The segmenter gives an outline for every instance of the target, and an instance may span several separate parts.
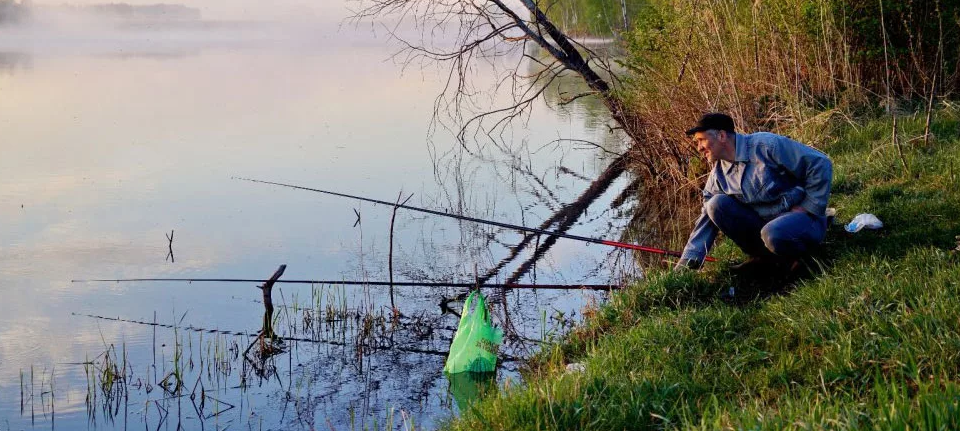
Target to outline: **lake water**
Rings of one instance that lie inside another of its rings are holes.
[[[452,384],[440,371],[458,318],[437,304],[462,292],[459,288],[396,287],[396,304],[403,317],[391,323],[388,289],[374,286],[280,285],[274,289],[278,333],[289,338],[282,353],[257,364],[243,355],[262,323],[261,294],[254,283],[71,283],[72,279],[159,277],[266,278],[281,264],[288,265],[283,279],[388,280],[390,209],[353,200],[235,180],[248,176],[394,201],[400,192],[413,195],[408,204],[533,227],[576,196],[605,165],[604,151],[556,139],[582,139],[612,145],[601,111],[581,102],[554,109],[542,100],[500,136],[510,154],[488,144],[476,157],[463,153],[451,132],[432,122],[435,98],[443,88],[443,71],[424,65],[401,66],[389,60],[399,47],[367,28],[331,24],[289,26],[244,24],[168,29],[149,27],[105,31],[76,25],[58,32],[0,29],[0,377],[0,429],[292,429],[431,426],[457,413],[458,403],[471,389]],[[400,210],[396,216],[394,253],[395,280],[469,281],[497,263],[520,237],[517,233]],[[508,293],[514,324],[531,345],[562,332],[588,304],[605,300],[604,292],[527,290]],[[629,257],[606,247],[561,240],[523,283],[607,283],[630,270]],[[604,205],[622,187],[615,186],[570,233],[615,238],[624,222]],[[497,381],[518,380],[517,362],[503,362]],[[498,79],[493,71],[478,66],[473,79],[482,87]],[[506,355],[521,356],[530,350],[507,347]],[[482,93],[499,104],[507,95]],[[487,138],[469,141],[473,149]]]

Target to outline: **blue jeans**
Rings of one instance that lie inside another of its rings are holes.
[[[769,220],[764,220],[750,207],[727,195],[715,195],[706,202],[705,207],[708,216],[713,223],[748,255],[759,257],[775,255],[787,259],[794,259],[807,254],[811,248],[824,241],[826,230],[826,217],[818,216],[805,212],[787,212]]]

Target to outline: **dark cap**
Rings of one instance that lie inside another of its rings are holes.
[[[708,130],[722,130],[730,133],[734,133],[734,123],[732,118],[725,114],[721,113],[708,113],[703,115],[697,123],[696,126],[686,131],[686,135],[690,136],[698,132],[702,132]]]

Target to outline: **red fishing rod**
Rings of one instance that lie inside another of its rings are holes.
[[[622,248],[672,256],[681,257],[681,253],[652,247],[588,237],[557,232],[481,219],[422,208],[352,195],[313,188],[282,183],[247,178],[235,177],[236,179],[253,182],[309,191],[375,203],[392,207],[400,208],[467,221],[526,232],[558,237]],[[707,256],[704,260],[712,262],[717,260],[713,257]]]

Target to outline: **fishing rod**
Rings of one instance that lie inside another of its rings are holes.
[[[248,332],[224,330],[215,328],[207,328],[191,326],[184,327],[174,324],[161,323],[113,317],[85,314],[71,313],[71,315],[103,320],[136,324],[141,325],[206,333],[212,333],[237,336],[257,337],[260,334],[253,332]],[[449,351],[443,351],[427,349],[423,349],[411,346],[403,346],[393,345],[391,346],[380,346],[375,348],[382,350],[394,350],[403,352],[443,356],[445,357],[449,355]],[[294,341],[341,346],[353,346],[356,344],[351,343],[349,344],[342,341],[301,337],[281,336],[278,335],[274,338],[286,341]],[[519,358],[499,352],[498,355],[498,360],[502,362],[516,362],[520,360]]]
[[[471,217],[395,203],[369,198],[289,184],[239,177],[233,177],[240,180],[310,191],[336,196],[354,199],[400,208],[472,222],[543,235],[554,236],[586,242],[659,254],[677,257],[683,256],[680,252],[640,245],[607,240],[540,229]],[[706,256],[705,260],[711,262],[717,261],[714,257]]]
[[[300,284],[358,285],[377,286],[410,286],[433,287],[476,287],[477,283],[455,282],[395,282],[383,281],[299,280],[275,280],[274,283]],[[267,283],[267,279],[214,278],[213,278],[130,278],[126,279],[81,279],[71,280],[72,283],[115,282],[208,282],[247,283]],[[570,290],[578,289],[593,290],[618,290],[622,286],[612,285],[590,284],[583,285],[575,284],[523,284],[509,283],[505,284],[486,283],[479,286],[481,287],[516,289]]]

